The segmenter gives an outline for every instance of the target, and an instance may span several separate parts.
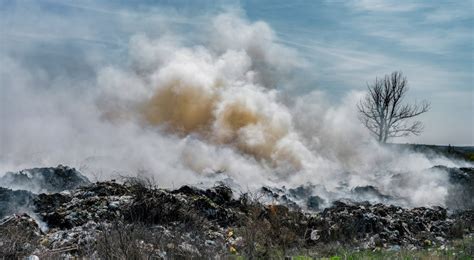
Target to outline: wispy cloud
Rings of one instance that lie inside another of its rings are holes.
[[[381,0],[351,0],[344,2],[350,7],[357,11],[378,12],[388,13],[391,12],[405,12],[414,11],[425,6],[423,5],[425,4],[411,1],[403,1]]]
[[[445,23],[462,20],[466,20],[473,19],[474,15],[474,1],[457,1],[459,2],[454,2],[450,4],[442,5],[434,8],[425,14],[425,21],[428,23],[434,23],[438,24],[441,23]]]
[[[415,51],[441,55],[451,53],[456,49],[457,45],[468,44],[472,41],[474,14],[473,1],[451,2],[432,2],[377,0],[365,0],[363,1],[348,1],[343,3],[348,12],[344,20],[339,21],[345,26],[368,37],[372,37],[372,41],[377,41],[387,45],[398,45],[399,47],[411,52]],[[388,46],[389,49],[394,47]]]
[[[366,35],[376,37],[398,45],[406,50],[411,52],[415,51],[420,52],[424,52],[436,54],[446,54],[455,51],[455,46],[464,43],[469,42],[471,35],[469,30],[464,28],[436,29],[430,31],[426,31],[421,28],[405,25],[390,28],[386,23],[374,24],[365,23],[360,25],[359,29],[362,29]]]

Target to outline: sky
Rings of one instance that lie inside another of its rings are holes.
[[[419,118],[425,123],[425,132],[421,135],[395,141],[434,144],[474,145],[474,70],[473,66],[474,42],[474,1],[399,1],[377,0],[347,1],[276,1],[272,0],[250,1],[76,1],[59,0],[21,1],[0,0],[0,56],[5,56],[17,61],[29,70],[60,82],[64,78],[76,80],[82,84],[63,84],[63,88],[88,88],[87,82],[96,82],[97,71],[104,66],[126,64],[129,42],[133,35],[145,35],[150,38],[159,38],[168,34],[185,35],[183,40],[190,45],[206,43],[202,31],[208,29],[209,18],[223,12],[232,12],[252,22],[261,21],[269,25],[275,36],[276,42],[297,52],[302,65],[300,70],[295,72],[294,79],[274,82],[274,87],[295,96],[304,95],[316,90],[325,91],[333,102],[337,102],[349,91],[365,91],[368,82],[396,70],[401,70],[407,77],[410,89],[406,101],[420,101],[425,99],[431,102],[431,110]]]

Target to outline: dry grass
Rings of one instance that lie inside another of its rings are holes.
[[[20,259],[31,254],[38,245],[38,240],[39,236],[33,230],[19,226],[13,225],[7,225],[4,227],[0,228],[0,258],[9,259]]]
[[[305,239],[306,227],[297,225],[302,222],[298,219],[304,216],[299,212],[290,211],[285,207],[278,205],[272,205],[265,207],[258,201],[258,197],[247,195],[245,208],[247,209],[246,215],[241,222],[239,227],[236,231],[237,235],[242,237],[243,243],[239,254],[251,259],[258,258],[283,258],[293,251],[303,248]]]

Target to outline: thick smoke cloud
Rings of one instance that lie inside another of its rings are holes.
[[[430,167],[439,164],[455,167],[458,163],[443,158],[429,159],[420,154],[397,151],[373,143],[358,121],[353,108],[362,93],[350,92],[340,101],[334,102],[323,93],[316,91],[304,96],[288,98],[278,85],[290,84],[293,72],[305,69],[305,62],[297,52],[277,43],[277,37],[265,22],[252,23],[235,14],[225,13],[212,18],[203,33],[205,39],[199,44],[189,44],[185,36],[169,33],[156,39],[140,33],[130,38],[127,66],[107,66],[99,68],[93,81],[51,76],[40,70],[33,70],[8,55],[2,57],[0,72],[2,91],[1,114],[2,118],[0,168],[1,172],[18,170],[23,168],[64,164],[79,168],[91,178],[105,179],[123,175],[142,174],[152,178],[162,186],[178,186],[186,183],[211,182],[229,178],[243,189],[254,189],[262,185],[293,186],[309,183],[316,185],[314,191],[328,201],[349,195],[352,188],[358,186],[373,185],[386,194],[400,198],[403,205],[443,205],[449,185],[445,173],[428,171]]]
[[[293,128],[292,117],[289,110],[278,99],[278,92],[265,83],[286,75],[299,64],[297,54],[275,43],[273,33],[265,23],[261,22],[251,24],[231,14],[218,15],[211,24],[215,28],[210,38],[209,47],[200,46],[180,47],[180,43],[173,39],[151,40],[144,36],[137,36],[131,42],[131,52],[134,75],[123,75],[110,69],[101,74],[101,80],[109,87],[103,94],[101,101],[109,104],[102,105],[105,117],[111,119],[127,117],[140,120],[143,125],[162,126],[165,131],[180,136],[194,134],[213,145],[225,145],[235,148],[241,153],[252,156],[259,162],[273,167],[282,166],[296,170],[302,169],[303,157],[311,154],[302,143]],[[140,78],[144,83],[124,81],[130,84],[123,85],[121,78]],[[231,40],[231,35],[241,35],[236,42]],[[117,82],[116,87],[107,82]],[[123,103],[130,103],[127,107],[123,108]],[[129,91],[136,86],[137,90]],[[150,53],[143,53],[144,49]]]

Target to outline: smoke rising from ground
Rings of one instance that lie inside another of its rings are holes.
[[[128,93],[130,86],[109,87],[101,99],[109,104],[101,105],[107,118],[139,118],[143,124],[162,127],[166,132],[180,136],[194,134],[213,145],[224,145],[235,148],[241,153],[251,156],[261,163],[271,166],[289,166],[295,170],[301,169],[303,162],[302,155],[311,155],[293,128],[292,117],[288,108],[278,100],[278,92],[273,89],[273,85],[264,85],[297,68],[296,64],[299,59],[295,53],[273,42],[274,35],[268,26],[261,22],[250,24],[234,15],[218,15],[211,24],[214,28],[209,46],[180,47],[178,41],[171,41],[175,46],[149,39],[144,36],[137,36],[132,41],[131,53],[135,71],[141,76],[133,75],[145,81],[144,95],[132,99]],[[148,55],[140,53],[149,49],[155,60],[140,64],[140,58]],[[130,106],[123,111],[119,111],[122,102],[129,102]],[[231,41],[231,35],[242,35],[241,41]],[[117,73],[110,73],[104,77],[115,77]],[[110,103],[110,96],[116,97],[116,102]],[[115,79],[101,78],[109,83]],[[286,64],[282,59],[288,60]],[[138,53],[138,57],[133,56]]]
[[[288,98],[278,84],[290,84],[293,72],[305,69],[305,61],[296,52],[278,43],[275,35],[269,26],[263,22],[250,23],[234,13],[225,13],[212,18],[202,44],[186,44],[185,35],[168,34],[155,39],[139,33],[130,39],[128,55],[129,67],[111,66],[99,68],[93,81],[82,81],[65,77],[52,77],[43,71],[29,69],[12,57],[2,56],[0,72],[2,91],[1,114],[2,118],[0,168],[1,172],[33,167],[66,164],[77,168],[92,178],[103,179],[138,173],[153,177],[162,186],[171,186],[208,181],[230,177],[243,188],[256,188],[262,185],[281,185],[296,186],[310,182],[318,186],[315,191],[329,201],[349,194],[350,190],[355,186],[373,185],[386,194],[402,198],[404,205],[443,205],[449,184],[445,173],[426,170],[438,164],[456,167],[458,163],[443,158],[429,159],[422,154],[397,151],[380,146],[373,142],[357,120],[355,105],[362,93],[350,92],[339,102],[332,102],[323,92],[315,91],[303,96]]]

